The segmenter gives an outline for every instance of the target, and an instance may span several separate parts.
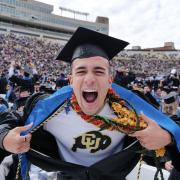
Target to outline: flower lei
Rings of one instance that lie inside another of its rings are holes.
[[[112,130],[116,130],[127,134],[143,129],[147,127],[147,125],[143,120],[142,122],[142,118],[137,116],[137,115],[134,109],[130,109],[126,106],[125,105],[127,102],[119,97],[112,89],[109,89],[107,95],[106,99],[116,116],[115,118],[109,119],[109,118],[97,115],[92,115],[94,116],[87,115],[83,112],[82,112],[80,107],[74,94],[72,96],[70,101],[73,109],[81,116],[81,118],[85,120],[86,122],[94,124],[94,125],[104,129]],[[139,118],[139,122],[138,119],[138,117]]]

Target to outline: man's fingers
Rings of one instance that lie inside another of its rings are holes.
[[[27,134],[25,137],[26,142],[30,142],[31,141],[32,135],[31,134]]]
[[[142,138],[143,134],[142,130],[143,131],[142,129],[141,131],[137,131],[131,134],[128,134],[128,136],[139,138]]]
[[[140,115],[144,121],[148,124],[149,124],[156,123],[148,117],[142,112],[141,111]]]
[[[31,134],[27,134],[29,135],[21,136],[21,141],[17,150],[18,153],[21,153],[28,152],[30,148],[30,146]]]
[[[132,137],[137,137],[135,138],[140,137],[144,137],[144,133],[146,132],[147,128],[151,126],[151,125],[155,126],[153,125],[156,124],[156,123],[144,114],[143,113],[142,111],[141,114],[140,114],[142,118],[148,125],[148,127],[142,130],[134,132],[134,133],[128,135]]]
[[[31,123],[25,126],[18,127],[14,128],[14,132],[15,131],[19,133],[26,131],[32,127],[33,123]]]
[[[21,153],[28,152],[30,149],[30,143],[23,143],[25,144],[17,149],[17,153]]]
[[[138,142],[142,145],[141,146],[145,147],[145,143],[141,141]]]
[[[26,152],[28,151],[30,147],[30,143],[32,135],[30,133],[22,136],[21,135],[22,132],[26,131],[32,127],[32,124],[28,124],[30,125],[19,127],[17,127],[9,131],[5,137],[4,137],[3,141],[3,145],[6,150],[13,153],[19,153]]]
[[[30,142],[31,140],[32,135],[30,133],[24,136],[19,137],[21,138],[21,142]]]

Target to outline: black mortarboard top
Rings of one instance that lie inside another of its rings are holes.
[[[4,104],[8,109],[9,107],[8,102],[2,97],[0,97],[0,104]]]
[[[57,91],[51,88],[46,87],[45,83],[44,85],[43,83],[40,87],[40,92],[48,93],[51,94],[55,92]]]
[[[179,95],[175,92],[170,92],[170,93],[163,97],[161,98],[163,99],[165,104],[170,104],[176,101],[177,95]]]
[[[56,60],[61,60],[70,63],[75,59],[78,58],[86,58],[96,56],[100,56],[110,60],[128,45],[129,43],[122,40],[118,39],[112,37],[95,31],[81,27],[79,27],[60,52],[56,58]]]
[[[25,105],[27,100],[29,97],[28,95],[27,97],[23,97],[19,98],[16,100],[15,101],[16,107],[17,109],[20,108],[20,107]]]
[[[29,92],[30,91],[29,87],[25,86],[17,86],[15,89],[16,92],[21,92],[28,91]]]
[[[170,93],[171,91],[170,87],[168,86],[163,86],[162,90],[166,92],[166,93]]]

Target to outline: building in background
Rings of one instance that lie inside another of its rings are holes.
[[[52,39],[64,41],[66,42],[77,28],[77,27],[81,26],[107,34],[109,33],[109,19],[106,17],[97,17],[95,22],[91,22],[86,20],[77,20],[79,19],[65,17],[53,14],[53,6],[40,2],[32,0],[0,0],[0,31],[11,32],[17,34],[21,34]],[[72,13],[79,14],[87,16],[89,14],[71,10]],[[63,10],[70,11],[70,9],[67,9],[60,7],[61,12]]]

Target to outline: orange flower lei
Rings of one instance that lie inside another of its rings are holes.
[[[102,120],[98,119],[97,118],[93,116],[87,115],[83,112],[82,112],[80,107],[74,94],[73,94],[70,101],[73,109],[74,109],[75,113],[76,111],[78,115],[79,114],[81,117],[83,119],[89,123],[91,123],[99,127],[104,124]]]
[[[74,94],[72,95],[71,99],[71,103],[72,107],[82,118],[83,119],[89,123],[91,123],[101,128],[101,129],[116,130],[127,134],[138,130],[143,129],[147,127],[147,124],[143,121],[142,121],[141,117],[138,117],[134,109],[130,109],[126,106],[125,105],[127,102],[119,97],[112,89],[109,89],[107,95],[106,99],[107,99],[110,106],[114,112],[117,117],[110,119],[97,115],[92,116],[88,115],[81,111],[81,109]]]

